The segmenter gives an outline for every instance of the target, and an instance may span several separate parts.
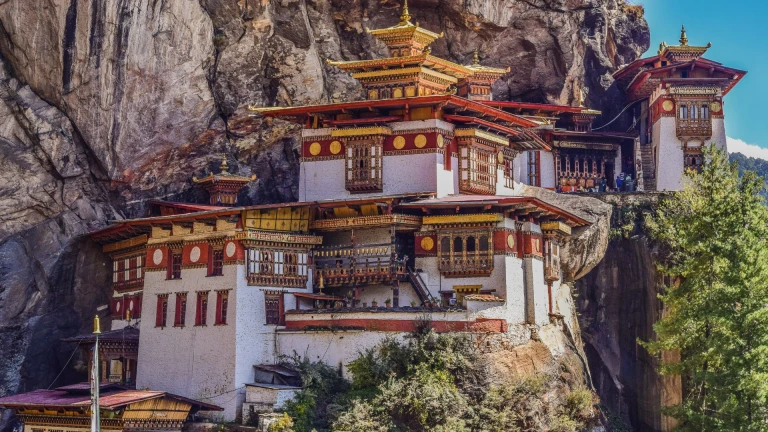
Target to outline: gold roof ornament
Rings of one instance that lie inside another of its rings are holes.
[[[198,184],[205,183],[214,183],[218,181],[223,181],[247,183],[256,180],[257,178],[255,174],[250,177],[241,176],[230,173],[226,155],[222,155],[219,174],[213,174],[210,170],[208,175],[202,178],[193,177],[193,182]]]
[[[407,0],[404,0],[402,12],[400,18],[400,24],[403,24],[409,22],[411,18],[408,8],[408,4]]]
[[[506,73],[510,71],[509,67],[504,69],[500,68],[495,68],[481,65],[479,55],[479,48],[474,49],[472,64],[463,66],[471,71],[473,75],[478,74],[489,75],[494,76],[498,76],[497,78]]]
[[[93,334],[95,334],[97,335],[102,333],[100,327],[100,319],[98,315],[95,315],[93,323],[93,327],[94,329]]]
[[[688,44],[688,40],[685,27],[686,26],[682,25],[681,33],[681,37],[679,41],[682,47],[683,46],[687,46]]]
[[[474,50],[473,61],[473,65],[477,66],[478,65],[480,64],[479,53],[479,48],[477,48]]]

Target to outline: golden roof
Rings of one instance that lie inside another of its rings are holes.
[[[659,47],[658,55],[664,57],[668,57],[672,60],[676,60],[681,59],[681,60],[701,57],[712,45],[709,43],[705,46],[692,46],[688,45],[689,40],[688,39],[686,30],[683,24],[681,30],[680,45],[674,46],[669,46],[666,42],[662,42]]]
[[[198,184],[225,181],[246,183],[257,179],[255,174],[250,177],[241,176],[229,173],[226,156],[223,156],[220,168],[221,172],[217,174],[210,173],[206,176],[199,179],[193,176],[193,182]]]
[[[404,0],[403,8],[399,23],[393,26],[383,29],[365,30],[370,34],[376,37],[386,44],[389,45],[400,42],[404,40],[411,40],[415,39],[424,45],[428,45],[444,35],[421,28],[418,24],[414,24],[410,21],[411,17],[408,10],[407,0]]]
[[[424,53],[418,55],[367,60],[338,61],[326,60],[327,64],[337,67],[343,70],[357,72],[366,72],[370,70],[374,70],[379,71],[388,69],[390,67],[404,67],[407,65],[419,65],[427,67],[433,70],[453,77],[459,79],[470,76],[474,73],[472,69],[432,55],[426,49]]]
[[[508,67],[504,69],[499,68],[495,68],[481,65],[479,58],[479,53],[478,49],[475,49],[473,57],[473,63],[469,65],[463,67],[473,72],[473,74],[498,75],[500,76],[510,71],[510,68]]]

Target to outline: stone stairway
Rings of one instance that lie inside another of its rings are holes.
[[[656,191],[655,162],[653,156],[652,148],[651,144],[640,145],[641,158],[643,173],[644,191]]]

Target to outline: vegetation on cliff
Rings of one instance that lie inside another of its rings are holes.
[[[710,146],[704,151],[707,162],[700,173],[688,172],[689,180],[684,190],[662,201],[655,213],[647,219],[647,226],[654,239],[666,250],[666,258],[660,263],[660,270],[670,281],[661,297],[667,314],[654,326],[658,339],[644,344],[653,354],[680,351],[680,360],[669,361],[675,356],[663,356],[662,373],[683,376],[684,396],[682,404],[668,408],[668,414],[680,421],[678,429],[684,431],[763,431],[768,423],[768,289],[768,210],[760,194],[764,181],[751,171],[739,176],[737,164],[728,162],[728,155]]]
[[[422,431],[518,431],[526,430],[574,432],[597,420],[595,408],[596,396],[584,386],[568,384],[562,370],[553,370],[549,373],[511,379],[500,384],[491,378],[471,336],[464,334],[436,334],[426,324],[423,329],[407,336],[405,340],[387,339],[374,348],[364,352],[348,366],[354,378],[349,382],[339,377],[337,370],[323,363],[315,363],[297,357],[291,360],[303,376],[304,390],[285,407],[293,422],[293,426],[282,426],[290,422],[282,421],[279,427],[282,431],[330,430],[351,432]]]

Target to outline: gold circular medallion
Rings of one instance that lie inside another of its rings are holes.
[[[310,145],[309,150],[310,154],[314,156],[318,155],[321,151],[321,144],[318,142],[314,142]]]
[[[330,145],[330,152],[335,155],[339,153],[341,150],[341,143],[338,141],[333,141]]]
[[[423,237],[420,242],[420,244],[421,248],[425,251],[431,251],[434,247],[434,240],[430,237]]]
[[[501,151],[497,153],[497,159],[499,164],[502,164],[504,162],[504,158],[503,151],[502,153]]]
[[[414,142],[415,146],[418,148],[422,148],[426,145],[427,141],[426,135],[420,134],[415,137]]]
[[[439,134],[437,136],[437,144],[438,148],[443,148],[444,144],[444,139],[443,135]]]
[[[513,234],[509,234],[507,237],[507,246],[511,249],[515,247],[515,235]]]
[[[404,148],[406,141],[404,137],[402,136],[396,136],[394,139],[393,144],[394,148],[399,150]]]
[[[720,102],[713,102],[710,107],[712,112],[719,112],[722,110],[722,106]]]
[[[665,100],[664,102],[663,100],[662,106],[663,110],[668,112],[673,110],[674,108],[674,103],[670,100]]]

